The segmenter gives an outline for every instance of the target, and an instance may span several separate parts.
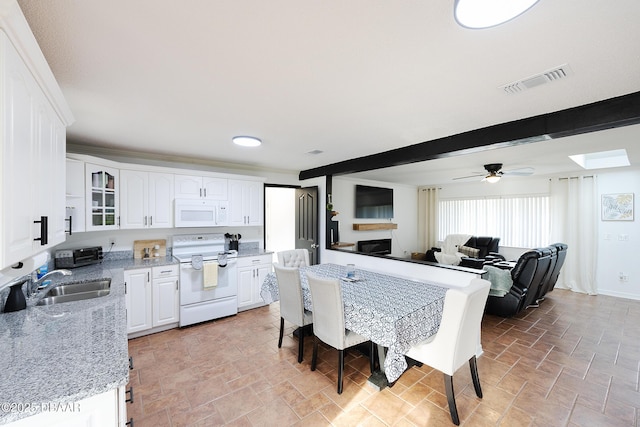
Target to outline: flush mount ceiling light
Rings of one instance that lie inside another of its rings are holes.
[[[259,146],[263,143],[262,142],[259,138],[248,136],[237,136],[232,138],[233,143],[240,146],[249,147],[255,147]]]
[[[464,27],[474,29],[488,28],[502,24],[522,14],[536,4],[540,0],[455,0],[454,11],[454,15],[457,22]]]
[[[502,174],[502,173],[498,171],[490,171],[487,176],[485,176],[484,180],[490,183],[496,183],[501,180]]]

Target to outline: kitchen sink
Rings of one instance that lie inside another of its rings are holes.
[[[40,306],[75,301],[90,299],[109,295],[111,279],[102,279],[94,281],[69,283],[55,287],[49,290],[42,299],[35,304]]]

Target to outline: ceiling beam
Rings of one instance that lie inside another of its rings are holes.
[[[301,171],[298,176],[300,180],[324,176],[353,173],[465,154],[558,138],[640,123],[640,92],[635,92],[630,94],[576,107],[487,127],[387,151]]]

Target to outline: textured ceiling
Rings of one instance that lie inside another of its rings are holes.
[[[542,0],[525,14],[504,25],[485,30],[469,30],[456,25],[452,15],[453,1],[397,1],[195,0],[180,2],[164,0],[111,1],[83,0],[18,0],[77,120],[67,131],[70,143],[244,164],[254,168],[299,171],[483,127],[640,91],[640,2],[632,0],[578,2]],[[467,156],[439,167],[455,176],[480,169],[486,162],[501,162],[510,167],[530,166],[541,172],[548,165],[563,162],[550,159],[550,151],[565,156],[558,143],[521,156],[517,150],[499,152],[500,158]],[[567,63],[573,73],[567,78],[515,94],[507,94],[499,87]],[[255,135],[265,142],[258,150],[235,147],[230,142],[233,135]],[[609,139],[584,142],[584,147],[608,145]],[[634,126],[627,137],[637,140],[638,131]],[[632,144],[622,137],[619,144]],[[320,149],[322,154],[307,154]]]

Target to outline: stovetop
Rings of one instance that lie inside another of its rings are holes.
[[[234,250],[226,250],[228,251],[220,250],[221,251],[213,250],[207,250],[203,251],[196,251],[188,253],[183,253],[177,254],[174,252],[173,256],[180,262],[191,262],[193,256],[201,255],[203,260],[213,260],[217,259],[219,254],[222,253],[226,254],[228,258],[236,258],[238,253]]]
[[[233,258],[237,257],[237,250],[225,250],[225,234],[204,233],[202,234],[195,234],[175,235],[173,238],[173,256],[181,262],[191,262],[193,256],[200,255],[205,260],[213,260],[217,259],[220,253],[226,253],[228,258]]]

